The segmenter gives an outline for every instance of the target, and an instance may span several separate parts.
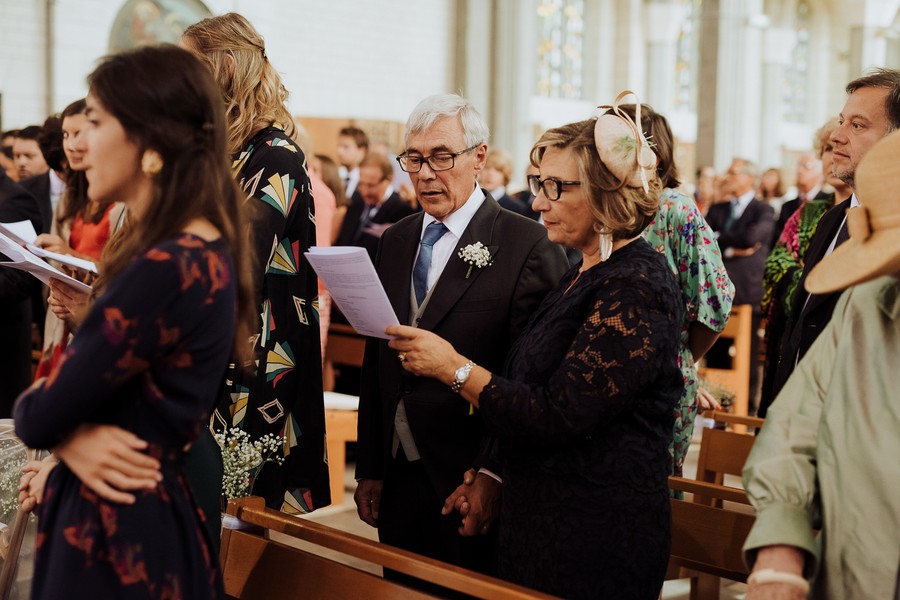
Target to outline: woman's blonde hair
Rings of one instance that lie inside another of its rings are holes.
[[[649,180],[649,190],[646,194],[642,187],[631,187],[623,184],[602,162],[595,145],[594,136],[595,119],[589,119],[548,130],[544,133],[532,149],[530,158],[533,165],[539,167],[544,154],[548,148],[570,149],[576,157],[581,183],[581,189],[584,193],[594,220],[596,230],[606,230],[613,235],[613,240],[628,239],[637,236],[650,224],[658,210],[662,185],[656,174]]]
[[[277,124],[291,137],[294,133],[294,122],[285,104],[289,95],[281,80],[280,76],[268,60],[263,39],[247,19],[234,12],[220,16],[207,18],[188,27],[183,34],[186,43],[210,68],[221,90],[225,105],[225,112],[228,124],[228,149],[233,154],[237,153],[255,133],[266,127]]]

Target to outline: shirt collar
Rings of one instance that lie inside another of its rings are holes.
[[[851,194],[850,208],[855,208],[861,206],[861,203],[855,193]]]
[[[65,187],[65,183],[56,173],[53,169],[49,169],[49,175],[50,191],[51,195],[55,196],[59,196],[63,191]]]
[[[461,238],[463,233],[471,220],[486,198],[482,189],[475,184],[473,192],[464,204],[442,221],[447,228],[457,239]],[[424,234],[425,227],[438,220],[426,213],[423,221],[422,230],[420,233],[420,238]]]
[[[744,194],[736,198],[737,202],[741,209],[744,209],[754,199],[755,195],[755,190],[751,189]]]

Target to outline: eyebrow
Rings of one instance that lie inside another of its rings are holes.
[[[443,152],[452,153],[453,151],[445,145],[441,145],[436,147],[431,150],[431,154],[439,153]],[[405,153],[408,153],[412,152],[424,155],[423,151],[419,149],[410,147],[405,150]]]

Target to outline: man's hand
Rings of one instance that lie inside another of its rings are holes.
[[[90,424],[81,426],[66,440],[54,449],[54,455],[66,464],[84,485],[108,501],[125,504],[134,504],[135,496],[125,491],[154,489],[162,479],[159,461],[143,452],[149,444],[130,432],[115,426]]]
[[[383,483],[382,480],[360,479],[354,496],[354,500],[357,506],[359,516],[362,521],[373,527],[377,527]]]
[[[459,533],[463,536],[470,536],[486,534],[499,513],[501,483],[488,475],[471,470],[465,472],[463,482],[445,501],[442,511],[442,515],[448,515],[454,510],[458,511],[463,518]]]
[[[772,569],[779,572],[789,573],[801,576],[805,559],[802,549],[785,545],[774,545],[762,548],[758,552],[753,570]],[[748,586],[746,600],[804,600],[807,596],[799,586],[788,583],[754,583]]]

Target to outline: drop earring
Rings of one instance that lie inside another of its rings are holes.
[[[599,245],[600,261],[605,262],[611,255],[613,248],[613,235],[607,231],[605,232],[601,232],[599,236]]]

